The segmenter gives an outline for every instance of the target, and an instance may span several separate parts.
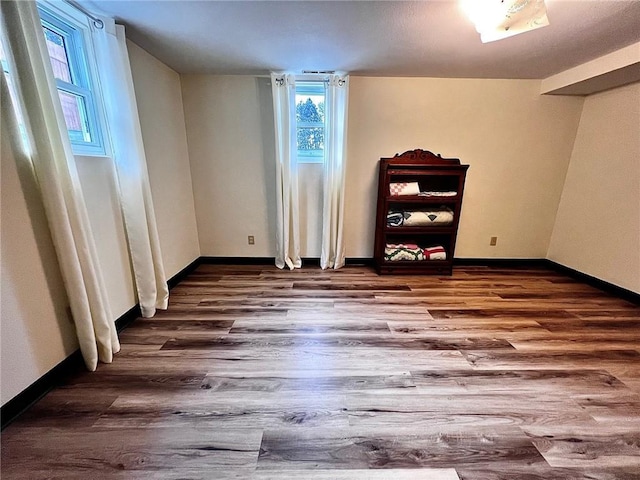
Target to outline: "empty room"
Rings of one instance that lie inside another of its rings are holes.
[[[640,479],[640,0],[426,0],[420,1],[0,0],[1,120],[0,473],[3,479],[186,479],[467,480]]]

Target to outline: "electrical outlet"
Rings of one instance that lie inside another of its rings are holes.
[[[490,238],[490,246],[496,246],[497,244],[497,238],[498,237],[494,236]]]
[[[251,235],[249,236],[248,237],[248,244],[250,245],[254,245],[255,243],[255,237]]]

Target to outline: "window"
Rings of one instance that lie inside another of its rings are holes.
[[[9,71],[8,64],[4,50],[3,43],[4,42],[0,41],[0,62],[2,66],[2,68],[6,76],[8,81],[10,81],[9,78]]]
[[[28,145],[26,130],[22,114],[17,102],[18,96],[17,96],[12,76],[11,76],[6,53],[4,47],[4,39],[0,37],[0,62],[6,79],[10,97],[12,101],[17,119],[18,124],[24,145]]]
[[[321,81],[296,82],[296,114],[297,154],[298,162],[309,163],[322,163],[324,159],[325,133],[325,82]]]
[[[64,20],[50,11],[39,6],[39,10],[43,32],[56,83],[65,121],[74,153],[88,155],[105,155],[105,150],[97,113],[94,93],[95,89],[90,77],[83,34],[81,28]]]

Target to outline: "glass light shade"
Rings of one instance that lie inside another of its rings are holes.
[[[482,42],[485,43],[505,38],[549,25],[546,8],[544,0],[461,0],[460,4],[462,8],[475,25],[477,30],[480,34]]]

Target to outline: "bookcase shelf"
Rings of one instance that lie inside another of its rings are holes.
[[[466,174],[469,165],[462,165],[459,159],[444,158],[426,150],[416,149],[388,158],[380,158],[376,224],[374,248],[374,263],[379,274],[426,274],[451,275]]]

